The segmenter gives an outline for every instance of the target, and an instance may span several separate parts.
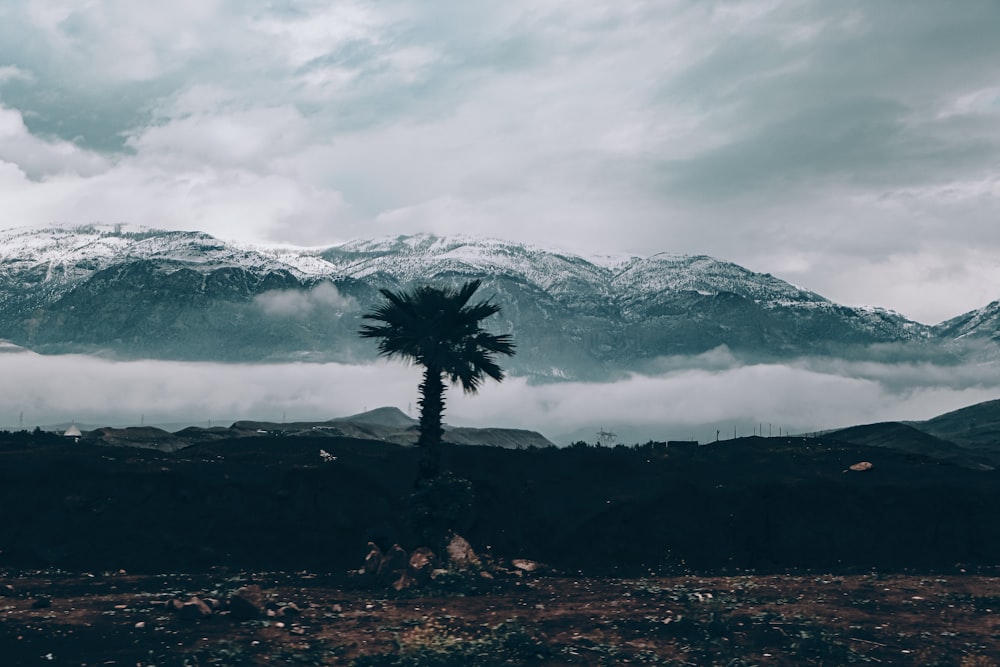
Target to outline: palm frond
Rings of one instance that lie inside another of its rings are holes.
[[[419,286],[408,291],[379,290],[385,300],[362,317],[372,323],[362,325],[358,332],[361,337],[378,339],[378,351],[381,356],[405,358],[428,367],[438,368],[452,383],[460,385],[466,392],[475,393],[487,376],[499,382],[505,376],[496,359],[496,355],[513,355],[515,348],[510,334],[492,334],[483,328],[483,321],[500,312],[501,308],[490,300],[469,303],[481,285],[481,280],[471,280],[456,289],[427,286]]]

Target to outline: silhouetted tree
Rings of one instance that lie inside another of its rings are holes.
[[[358,333],[361,337],[378,339],[378,354],[390,358],[402,358],[424,366],[423,382],[419,385],[420,400],[419,445],[423,449],[422,476],[433,477],[439,473],[444,403],[445,379],[460,385],[466,393],[475,394],[487,376],[501,382],[505,374],[496,361],[496,355],[511,355],[515,352],[511,335],[490,333],[482,327],[483,320],[499,312],[500,307],[488,300],[470,304],[470,300],[482,283],[473,279],[457,289],[422,286],[403,292],[380,289],[385,300],[362,317],[375,323],[363,325]]]

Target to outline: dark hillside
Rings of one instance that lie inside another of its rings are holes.
[[[874,568],[943,567],[966,561],[989,560],[1000,548],[1000,531],[988,526],[990,513],[1000,508],[997,474],[972,471],[922,457],[867,447],[800,439],[749,438],[670,453],[666,459],[649,452],[591,449],[518,453],[525,464],[517,466],[490,451],[489,459],[454,449],[469,477],[505,480],[480,492],[494,504],[481,508],[480,541],[507,540],[496,545],[503,554],[527,544],[567,569],[633,573],[685,565],[696,569],[753,568],[825,568],[859,570]],[[862,461],[875,463],[868,472],[847,472],[850,465]]]
[[[975,469],[988,469],[1000,464],[1000,449],[992,457],[989,452],[975,452],[901,422],[885,422],[852,427],[828,433],[826,437],[857,444],[895,449],[902,452],[916,454],[954,463],[958,465]]]
[[[466,536],[481,549],[510,558],[525,556],[569,572],[637,574],[690,568],[699,571],[813,569],[851,571],[953,568],[957,564],[994,564],[1000,560],[1000,473],[973,470],[915,454],[821,439],[749,438],[690,448],[637,447],[509,450],[476,446],[447,447],[446,465],[473,484],[476,504]],[[11,436],[0,444],[0,566],[143,571],[187,571],[219,566],[293,571],[307,569],[341,572],[357,566],[367,540],[417,547],[407,512],[419,451],[386,443],[331,437],[249,437],[205,443],[171,453],[143,449],[18,440]],[[862,460],[874,465],[862,473],[848,470]]]
[[[935,436],[970,448],[991,451],[1000,456],[1000,400],[993,400],[974,405],[944,414],[924,422],[915,422],[911,425]]]

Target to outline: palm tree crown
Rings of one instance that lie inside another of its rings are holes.
[[[362,338],[379,338],[378,349],[381,356],[411,360],[425,368],[424,379],[419,389],[421,395],[420,444],[431,459],[430,466],[436,467],[441,435],[441,417],[444,410],[444,378],[461,386],[466,393],[475,393],[487,376],[500,382],[505,376],[496,359],[497,355],[514,355],[514,345],[510,334],[491,334],[482,327],[483,320],[499,312],[500,307],[488,300],[470,304],[470,300],[481,284],[481,280],[472,280],[456,289],[421,286],[407,292],[396,292],[386,289],[379,290],[386,300],[362,317],[376,323],[363,325],[358,333]]]

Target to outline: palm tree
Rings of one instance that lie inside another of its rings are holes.
[[[388,358],[402,358],[424,366],[423,382],[418,387],[420,398],[419,446],[423,449],[422,476],[435,477],[440,470],[440,451],[444,405],[445,377],[453,384],[459,384],[466,393],[475,394],[487,376],[501,382],[505,374],[496,361],[496,355],[513,355],[514,347],[512,336],[491,334],[483,328],[482,321],[500,311],[500,307],[488,300],[470,304],[470,300],[481,284],[481,280],[471,280],[457,289],[420,286],[408,292],[396,292],[386,289],[379,290],[386,300],[362,317],[378,324],[364,324],[358,334],[363,338],[378,338],[378,353]]]

